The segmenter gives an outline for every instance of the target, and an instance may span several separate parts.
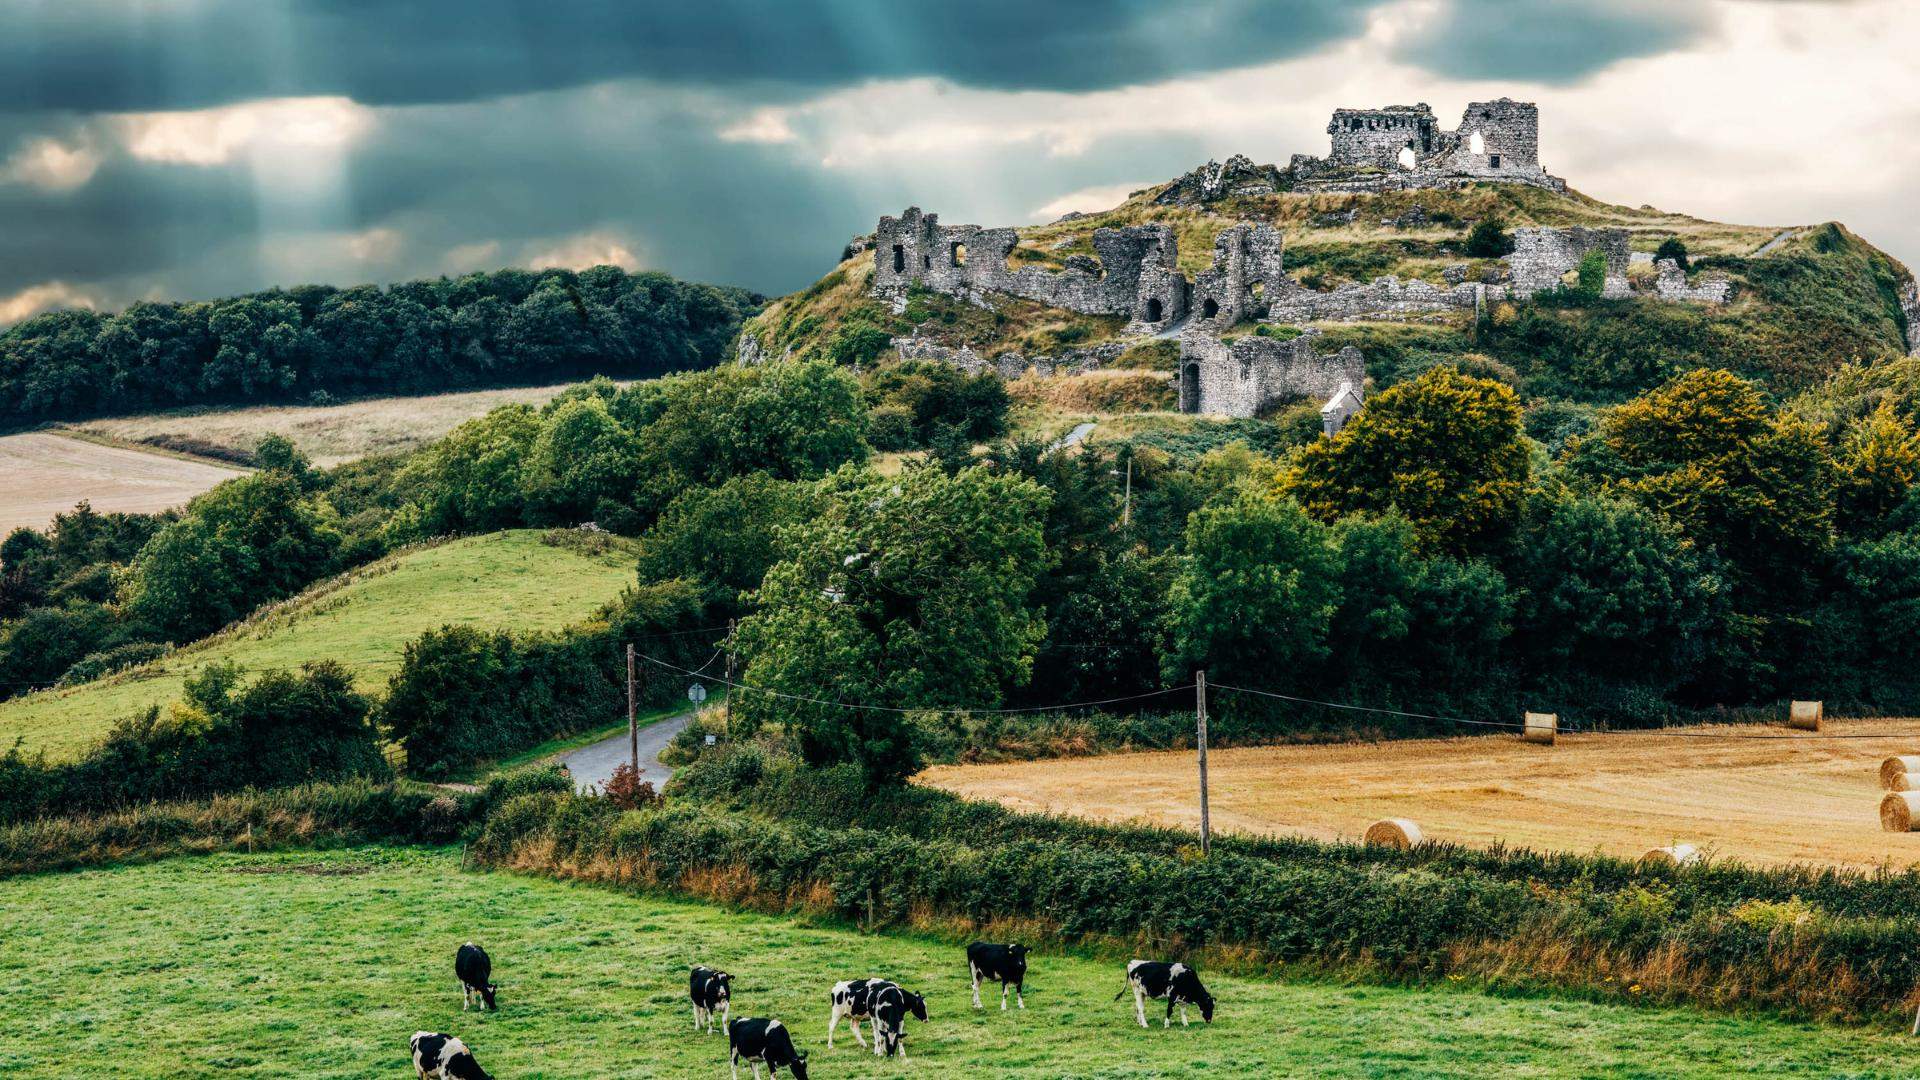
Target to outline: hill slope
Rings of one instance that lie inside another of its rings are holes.
[[[1666,211],[1610,205],[1577,193],[1486,182],[1461,189],[1352,194],[1286,192],[1232,197],[1204,205],[1160,205],[1154,198],[1166,185],[1136,193],[1114,210],[1021,229],[1009,265],[1059,268],[1072,255],[1093,255],[1092,235],[1099,227],[1164,222],[1178,234],[1180,269],[1190,278],[1210,264],[1215,233],[1240,221],[1270,222],[1284,233],[1286,272],[1312,289],[1326,290],[1387,275],[1441,285],[1443,268],[1464,264],[1474,273],[1494,262],[1466,255],[1466,237],[1474,223],[1493,218],[1507,226],[1602,227],[1628,230],[1633,252],[1650,254],[1670,237],[1685,243],[1695,268],[1721,271],[1736,283],[1735,301],[1721,308],[1637,298],[1574,305],[1553,301],[1500,306],[1478,327],[1470,314],[1417,316],[1406,320],[1325,324],[1332,344],[1356,344],[1366,353],[1370,378],[1384,386],[1439,362],[1462,362],[1509,381],[1530,398],[1596,402],[1616,401],[1696,366],[1729,366],[1784,394],[1799,391],[1847,361],[1873,362],[1907,352],[1900,289],[1911,278],[1904,266],[1835,223],[1797,228],[1721,224]],[[986,309],[933,293],[916,293],[899,313],[869,297],[873,255],[859,252],[808,289],[772,303],[743,327],[764,355],[809,354],[865,363],[885,357],[862,352],[849,328],[868,323],[896,336],[914,335],[992,356],[1011,351],[1052,356],[1121,338],[1124,319],[1081,315],[1005,297]]]
[[[27,751],[44,750],[53,758],[75,755],[124,716],[176,699],[187,676],[213,663],[232,662],[251,672],[331,658],[350,667],[363,691],[381,687],[396,669],[405,644],[423,632],[453,623],[531,632],[556,629],[585,618],[633,581],[632,558],[622,547],[597,556],[545,543],[538,531],[524,530],[486,535],[404,552],[322,583],[231,628],[143,667],[70,689],[47,691],[0,703],[0,746],[22,737]]]

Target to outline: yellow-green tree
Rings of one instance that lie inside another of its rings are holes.
[[[1842,525],[1851,533],[1870,531],[1880,519],[1903,501],[1920,475],[1920,437],[1897,417],[1890,403],[1885,401],[1851,427],[1841,447],[1837,465],[1839,477],[1839,512]]]
[[[1444,366],[1374,395],[1340,435],[1308,445],[1281,475],[1280,487],[1313,515],[1328,522],[1353,513],[1381,514],[1395,508],[1411,523],[1423,553],[1478,551],[1513,523],[1529,477],[1529,453],[1522,435],[1520,405],[1512,389],[1495,381],[1468,376]]]

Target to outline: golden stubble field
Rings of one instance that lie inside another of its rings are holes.
[[[1371,821],[1386,817],[1412,818],[1432,840],[1632,856],[1676,841],[1699,845],[1715,856],[1759,864],[1814,863],[1858,867],[1920,864],[1920,834],[1886,834],[1879,827],[1877,764],[1892,753],[1920,753],[1920,720],[1829,721],[1824,735],[1868,736],[1838,739],[1791,733],[1780,727],[1735,726],[1676,729],[1693,735],[1638,733],[1566,736],[1549,748],[1503,736],[1215,750],[1210,754],[1211,816],[1215,829],[1356,840]],[[935,767],[918,782],[1025,810],[1197,828],[1197,770],[1191,750],[1018,763]],[[1715,735],[1782,736],[1768,739],[1702,737]]]
[[[155,512],[178,506],[222,481],[242,474],[239,470],[193,459],[105,445],[47,432],[35,432],[0,437],[0,537],[19,527],[45,528],[57,513],[72,509],[78,501],[87,500],[99,512]]]

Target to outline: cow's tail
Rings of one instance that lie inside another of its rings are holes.
[[[1124,981],[1122,987],[1112,1000],[1117,1001],[1121,1000],[1132,987],[1131,978]]]

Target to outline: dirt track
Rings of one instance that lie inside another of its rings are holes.
[[[1411,817],[1434,839],[1473,844],[1637,855],[1652,847],[1686,841],[1752,863],[1810,862],[1854,866],[1920,864],[1920,834],[1889,834],[1879,830],[1877,766],[1894,753],[1920,753],[1920,720],[1831,721],[1824,734],[1881,735],[1885,738],[1821,739],[1807,736],[1762,740],[1685,737],[1647,733],[1565,736],[1553,748],[1529,745],[1507,736],[1353,744],[1215,750],[1210,756],[1212,820],[1216,829],[1355,839],[1371,821],[1384,817]],[[1190,751],[994,765],[948,766],[928,770],[921,782],[1022,809],[1195,827],[1198,821],[1196,764]],[[1748,735],[1792,735],[1781,727],[1681,728],[1691,732]]]

